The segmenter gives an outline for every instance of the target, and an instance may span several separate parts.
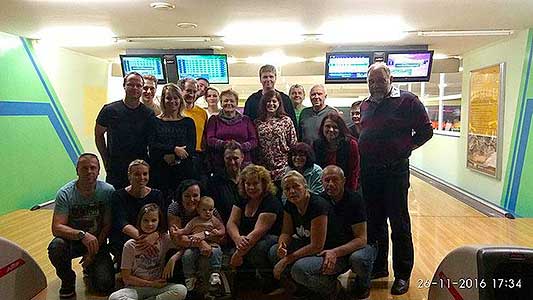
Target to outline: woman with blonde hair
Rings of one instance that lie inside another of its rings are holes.
[[[150,130],[149,143],[149,151],[151,163],[153,168],[152,185],[162,191],[166,197],[174,191],[180,182],[189,177],[192,167],[191,157],[194,154],[196,142],[196,132],[194,121],[190,118],[184,117],[182,113],[185,107],[185,103],[179,87],[173,83],[169,83],[162,88],[161,105],[162,114],[153,120]]]

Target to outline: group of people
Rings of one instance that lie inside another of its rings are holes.
[[[163,86],[159,102],[155,96],[157,79],[131,72],[124,77],[125,99],[106,104],[96,118],[95,142],[107,175],[106,182],[99,181],[100,161],[96,154],[85,153],[80,156],[76,168],[78,177],[58,190],[52,225],[54,238],[49,247],[49,256],[61,281],[60,298],[75,296],[75,274],[71,267],[72,258],[80,257],[89,288],[97,292],[111,294],[109,299],[184,299],[188,292],[207,287],[213,291],[222,285],[223,269],[237,270],[234,281],[237,287],[245,288],[248,279],[260,279],[262,292],[271,293],[282,281],[295,299],[340,299],[345,292],[336,277],[350,269],[349,292],[359,300],[369,297],[371,279],[388,276],[388,218],[392,231],[394,282],[390,292],[397,295],[407,292],[414,259],[407,199],[409,183],[409,155],[432,137],[432,127],[424,107],[414,94],[392,87],[390,71],[384,63],[375,63],[368,70],[369,98],[353,104],[350,111],[354,125],[348,127],[337,110],[325,104],[327,89],[319,83],[309,90],[312,107],[302,107],[305,91],[301,85],[292,85],[288,95],[275,89],[276,69],[270,65],[261,66],[259,78],[263,88],[249,97],[241,114],[237,108],[239,95],[231,89],[220,92],[205,79],[185,79]],[[118,266],[125,287],[115,292],[115,271]]]

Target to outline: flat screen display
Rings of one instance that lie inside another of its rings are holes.
[[[142,75],[153,75],[158,79],[158,83],[166,83],[166,76],[163,64],[163,60],[161,56],[147,55],[120,55],[122,69],[124,76],[131,72],[136,72]]]
[[[176,62],[178,73],[178,79],[191,78],[200,78],[200,77],[208,79],[210,83],[217,84],[225,84],[229,83],[229,76],[227,60],[227,56],[224,54],[189,54],[185,55],[176,55]]]
[[[433,51],[412,51],[392,52],[388,52],[387,59],[387,64],[390,69],[395,82],[406,82],[425,81],[429,81],[431,73]]]
[[[366,82],[368,68],[372,61],[373,53],[361,52],[338,52],[334,53],[326,53],[325,79],[325,83],[362,83]]]

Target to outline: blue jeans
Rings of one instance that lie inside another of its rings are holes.
[[[67,240],[59,237],[55,237],[48,246],[48,256],[53,266],[55,267],[57,276],[60,278],[64,287],[75,287],[76,274],[72,269],[72,259],[83,256],[87,253],[87,248],[81,241],[71,240]],[[115,282],[113,263],[108,251],[107,245],[100,245],[99,252],[95,255],[94,260],[86,269],[88,277],[88,282],[89,288],[97,292],[107,293],[113,290]]]
[[[376,249],[371,246],[367,245],[353,253],[337,259],[333,275],[325,275],[321,273],[323,261],[323,257],[319,256],[309,256],[300,258],[286,269],[285,273],[290,275],[297,284],[301,285],[325,298],[330,292],[335,290],[337,282],[336,281],[338,276],[350,269],[357,274],[356,283],[356,288],[369,288],[372,265],[376,255]],[[275,263],[280,260],[277,256],[277,244],[270,249],[270,257],[273,263]]]
[[[186,248],[182,257],[183,270],[185,278],[190,278],[195,276],[197,272],[197,261],[200,255],[200,250],[197,248],[188,248],[187,250]],[[211,255],[209,256],[209,260],[210,272],[220,272],[221,267],[222,263],[222,252],[221,248],[217,245],[213,245]]]

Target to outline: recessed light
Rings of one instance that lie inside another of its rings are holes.
[[[177,26],[178,28],[185,29],[192,29],[197,28],[198,25],[194,23],[186,22],[181,22],[183,23],[178,23]]]
[[[158,2],[154,2],[150,3],[150,7],[154,9],[161,10],[171,10],[175,8],[175,5],[172,4],[167,2],[159,1]]]

